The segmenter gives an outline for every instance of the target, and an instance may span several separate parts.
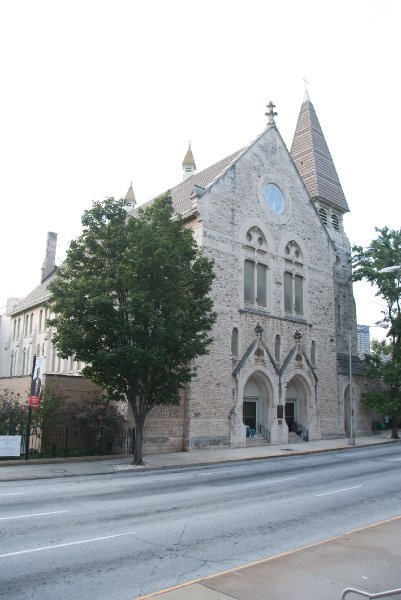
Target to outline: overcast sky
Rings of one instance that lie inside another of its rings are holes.
[[[266,127],[265,106],[272,99],[276,105],[276,124],[289,148],[304,94],[304,77],[309,81],[308,89],[332,155],[351,211],[345,218],[345,227],[352,244],[367,245],[375,236],[374,226],[400,228],[401,212],[398,188],[400,165],[399,141],[401,137],[400,32],[401,3],[397,0],[247,0],[182,0],[1,0],[0,11],[1,94],[0,99],[1,288],[0,308],[9,296],[23,297],[39,284],[48,230],[58,232],[57,263],[63,260],[69,241],[80,234],[80,217],[95,199],[124,196],[132,180],[139,205],[182,180],[182,161],[190,138],[198,171],[249,143]],[[355,285],[358,322],[371,325],[380,318],[380,305],[368,285]]]

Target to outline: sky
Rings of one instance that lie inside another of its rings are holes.
[[[2,0],[0,4],[0,200],[0,312],[8,297],[23,297],[39,284],[48,231],[58,232],[57,264],[63,260],[70,241],[81,233],[80,217],[93,202],[110,196],[123,197],[132,181],[138,205],[182,181],[182,162],[190,139],[198,171],[248,144],[266,128],[266,106],[271,99],[277,107],[276,125],[289,148],[304,95],[305,80],[351,210],[343,219],[350,243],[365,246],[376,236],[375,227],[401,228],[401,207],[397,192],[400,167],[399,142],[401,136],[400,33],[401,3],[397,0],[247,0],[168,0]],[[380,319],[381,303],[368,283],[354,285],[358,323],[371,325]],[[382,338],[383,331],[371,330],[372,337]]]

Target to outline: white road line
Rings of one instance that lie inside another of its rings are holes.
[[[390,459],[388,459],[388,462],[397,462],[401,461],[401,456],[400,458]]]
[[[100,537],[59,544],[47,546],[14,552],[3,554],[0,555],[0,558],[2,558],[43,551],[50,550],[83,544],[94,542],[107,540],[124,536],[133,535],[136,533],[132,531],[123,533]]]
[[[230,470],[220,471],[215,472],[211,472],[200,474],[198,474],[199,477],[212,475],[221,474],[230,473],[243,470],[244,469],[234,469]]]
[[[343,492],[355,489],[361,488],[362,487],[362,483],[361,485],[341,489],[329,492],[319,494],[315,494],[316,497],[320,497],[322,496],[334,494]]]
[[[269,480],[267,481],[249,484],[245,484],[240,486],[241,487],[247,487],[263,485],[282,482],[293,480],[297,478],[295,477],[289,477],[291,478],[279,479]]]
[[[6,517],[0,517],[0,520],[6,520],[24,518],[34,517],[41,516],[45,516],[49,515],[65,513],[70,512],[69,510],[61,510],[63,511],[58,511],[39,513],[34,513],[30,514],[18,515]]]
[[[16,493],[8,493],[0,494],[0,497],[9,496],[22,495],[25,493],[20,493],[14,492]]]

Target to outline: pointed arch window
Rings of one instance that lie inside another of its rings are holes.
[[[14,322],[13,335],[13,339],[17,338],[16,337],[17,327],[17,319],[15,319]]]
[[[318,211],[321,219],[323,223],[327,226],[328,222],[327,211],[322,207],[320,207]]]
[[[275,338],[275,361],[279,363],[280,362],[281,350],[281,340],[279,335],[276,335]]]
[[[232,331],[231,340],[231,354],[234,356],[238,356],[239,337],[238,328],[234,327]]]
[[[42,331],[43,319],[43,311],[41,308],[39,315],[39,323],[38,330],[41,331]]]
[[[10,370],[10,376],[14,375],[13,374],[13,372],[15,357],[14,352],[11,352]]]
[[[30,318],[30,320],[29,333],[32,334],[33,326],[33,313],[31,313]]]
[[[255,304],[262,307],[267,306],[267,245],[265,236],[259,227],[254,226],[247,231],[245,241],[246,260],[244,262],[244,302],[247,304]]]
[[[28,334],[29,317],[28,313],[25,317],[24,326],[24,335],[27,336]]]
[[[295,241],[290,241],[285,248],[285,255],[286,269],[283,276],[284,300],[284,307],[285,313],[299,315],[304,315],[304,288],[303,265],[303,254],[301,249]]]
[[[340,227],[340,223],[338,215],[336,213],[332,213],[331,218],[332,222],[332,226],[335,231],[339,231]]]
[[[316,342],[314,341],[312,341],[311,346],[311,361],[312,365],[316,366]]]

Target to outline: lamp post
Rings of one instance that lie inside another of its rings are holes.
[[[349,332],[349,392],[350,414],[350,436],[348,440],[348,444],[354,446],[355,444],[354,419],[353,399],[352,382],[352,329]],[[369,331],[371,327],[372,328],[377,327],[386,329],[390,326],[385,323],[377,323],[374,325],[368,325]],[[397,267],[397,271],[398,269],[401,267]]]

